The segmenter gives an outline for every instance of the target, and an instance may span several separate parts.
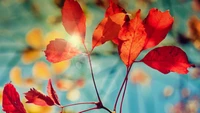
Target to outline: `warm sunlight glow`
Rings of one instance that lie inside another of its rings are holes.
[[[73,46],[78,47],[80,47],[82,45],[81,38],[79,35],[75,34],[71,36],[68,40],[69,42],[73,44]]]
[[[80,91],[78,89],[74,89],[70,91],[67,93],[67,99],[71,101],[75,101],[79,99],[80,97]]]

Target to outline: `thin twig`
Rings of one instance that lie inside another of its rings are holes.
[[[99,93],[97,87],[94,76],[93,67],[92,69],[92,64],[91,60],[90,53],[87,48],[84,42],[83,44],[85,49],[87,53],[89,63],[90,67],[90,69],[92,77],[93,84],[97,95],[97,97],[100,103],[102,103]]]
[[[104,107],[101,108],[109,112],[110,113],[112,113],[112,111],[111,111],[106,107],[102,106]]]
[[[63,108],[73,106],[85,104],[97,104],[94,102],[81,102],[79,103],[71,104],[63,106],[62,105]]]
[[[132,66],[132,63],[129,68],[128,66],[127,69],[126,75],[120,89],[117,96],[113,110],[114,111],[116,111],[117,104],[121,93],[124,86],[126,82],[127,80],[128,82],[128,76]]]
[[[97,107],[94,107],[92,108],[78,112],[79,113],[81,113],[93,110],[98,109]]]
[[[124,80],[119,91],[115,102],[113,111],[116,111],[117,104],[119,99],[120,95],[125,83],[125,78]]]
[[[120,113],[122,113],[122,111],[123,103],[126,91],[128,81],[128,77],[127,77],[124,88],[124,91],[122,95],[122,99],[120,105]]]

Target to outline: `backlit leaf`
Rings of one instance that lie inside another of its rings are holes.
[[[109,6],[106,11],[105,16],[106,17],[110,16],[117,13],[126,13],[126,12],[123,8],[116,4],[111,0],[109,0]]]
[[[44,43],[45,48],[48,44],[49,44],[51,40],[55,40],[56,38],[60,38],[64,37],[64,34],[62,32],[58,31],[54,31],[56,30],[48,32],[45,36]]]
[[[173,22],[174,22],[174,18],[170,15],[169,11],[162,12],[159,10],[155,8],[152,8],[149,12],[148,16],[147,16],[143,22],[145,29],[145,30],[147,34],[147,37],[148,41],[147,39],[146,44],[144,48],[145,49],[147,49],[153,47],[157,45],[166,37],[167,33],[171,30]]]
[[[53,100],[49,97],[45,95],[44,95],[33,88],[34,89],[30,89],[26,94],[25,92],[25,97],[27,100],[26,104],[27,103],[32,103],[36,105],[45,106],[50,106],[54,105],[54,104]]]
[[[10,83],[9,83],[5,85],[3,92],[3,100],[2,104],[3,110],[4,111],[7,113],[26,113],[26,112],[23,105],[20,100],[20,97],[14,86]]]
[[[74,0],[65,0],[64,7],[63,5],[62,12],[62,21],[66,31],[71,35],[79,35],[82,39],[83,42],[85,38],[86,27],[85,22],[86,24],[86,18],[83,11],[80,6],[78,2]]]
[[[185,52],[179,48],[174,46],[165,46],[163,47],[156,48],[150,51],[141,61],[148,65],[149,66],[165,74],[169,73],[170,72],[176,72],[180,74],[187,74],[188,72],[187,68],[191,67],[193,65],[189,64],[187,56]]]
[[[92,47],[93,49],[97,46],[104,44],[105,42],[113,39],[117,37],[120,30],[125,21],[129,20],[128,19],[128,16],[126,14],[122,13],[119,13],[115,14],[111,16],[105,17],[99,24],[95,30],[93,34],[92,43]]]
[[[52,85],[51,79],[49,79],[48,82],[47,91],[48,95],[54,102],[55,103],[58,105],[60,105],[60,103],[58,99],[58,97]]]
[[[142,23],[142,21],[140,17],[140,10],[139,10],[136,15],[136,17],[129,21],[130,22],[125,23],[119,33],[119,39],[123,41],[123,42],[119,44],[118,48],[120,57],[126,66],[128,67],[132,64],[139,54],[144,46],[146,39],[146,35],[144,27]]]
[[[80,53],[80,51],[74,47],[73,47],[71,43],[68,42],[63,39],[56,39],[52,41],[48,44],[48,45],[45,51],[44,50],[45,54],[45,55],[48,61],[51,62],[55,63],[58,62],[65,60],[71,59],[73,57]]]

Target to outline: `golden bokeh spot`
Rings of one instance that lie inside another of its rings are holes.
[[[63,39],[64,38],[64,34],[60,32],[56,31],[52,31],[46,34],[48,35],[45,36],[44,43],[45,49],[46,47],[50,42],[51,40],[55,40],[57,38],[62,38]]]
[[[144,72],[144,71],[140,69],[136,69],[132,72],[131,77],[131,82],[135,84],[145,85],[149,85],[151,83],[151,79],[149,75]]]
[[[22,55],[21,59],[24,64],[28,64],[31,63],[36,60],[40,58],[41,54],[41,51],[37,50],[30,49],[26,49],[22,54]]]
[[[22,75],[21,68],[17,66],[13,67],[10,71],[9,76],[10,74],[10,80],[11,80],[13,84],[17,85],[21,85],[23,81]]]
[[[32,104],[27,104],[27,103],[23,105],[25,105],[25,109],[29,112],[27,113],[48,113],[52,112],[53,108],[52,106],[40,106]]]
[[[71,101],[77,101],[80,97],[80,91],[78,89],[74,89],[72,90],[71,90],[67,93],[66,98]]]
[[[75,86],[73,81],[71,80],[57,80],[56,83],[57,88],[60,90],[64,91],[68,91],[74,88],[74,86]]]
[[[57,63],[52,63],[51,65],[54,73],[57,75],[61,74],[67,70],[70,65],[70,61],[68,60],[64,60],[66,61],[62,61]]]
[[[42,62],[36,62],[33,67],[32,72],[33,70],[33,75],[38,78],[46,80],[50,78],[51,77],[51,73],[49,68],[47,64],[46,63],[41,61]]]
[[[41,49],[43,46],[43,39],[42,30],[38,28],[35,28],[33,29],[27,33],[26,40],[27,44],[33,48],[36,49]]]
[[[168,97],[172,95],[174,91],[173,87],[171,86],[167,86],[164,88],[163,95],[166,97]]]

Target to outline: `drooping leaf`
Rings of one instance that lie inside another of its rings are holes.
[[[92,48],[94,49],[95,47],[103,44],[107,41],[111,40],[116,37],[117,37],[120,30],[125,21],[129,20],[128,19],[128,16],[126,14],[122,13],[118,13],[116,14],[115,14],[111,16],[105,17],[99,24],[95,30],[93,34],[92,43]]]
[[[111,16],[111,15],[119,13],[126,13],[126,12],[123,8],[116,4],[111,0],[109,0],[109,6],[106,11],[105,13],[105,17]]]
[[[174,46],[164,46],[162,47],[156,48],[150,51],[141,61],[148,65],[149,66],[165,74],[169,73],[170,72],[176,72],[180,74],[187,74],[188,72],[187,68],[188,68],[194,65],[189,64],[187,56],[185,52],[179,48]]]
[[[86,18],[83,11],[80,6],[78,2],[74,0],[65,0],[64,7],[63,5],[62,12],[62,21],[66,31],[71,35],[79,35],[82,39],[83,42],[85,38],[86,26]]]
[[[139,54],[144,46],[146,39],[146,35],[144,27],[142,23],[142,21],[140,17],[140,10],[136,13],[136,17],[131,20],[123,25],[123,26],[119,33],[119,39],[123,41],[123,42],[119,44],[118,48],[119,54],[122,60],[127,67],[128,67],[132,64]]]
[[[45,55],[48,61],[51,62],[55,63],[58,62],[65,60],[71,59],[73,57],[80,53],[80,51],[74,47],[73,47],[71,43],[68,42],[63,39],[56,39],[52,41],[47,45],[46,51],[45,49],[44,53],[45,51]]]
[[[51,79],[49,79],[48,82],[47,91],[48,95],[54,102],[55,103],[58,105],[60,105],[60,103],[58,99],[58,97],[52,85]]]
[[[7,113],[26,113],[26,112],[23,105],[20,100],[20,97],[14,86],[10,83],[9,83],[5,85],[3,92],[3,100],[2,104],[3,110],[4,111]]]
[[[49,97],[39,92],[35,89],[33,88],[34,89],[30,89],[30,92],[29,90],[26,94],[25,92],[25,97],[27,100],[26,104],[27,103],[32,103],[36,105],[45,106],[50,106],[54,105],[54,104],[53,100]]]
[[[143,22],[145,29],[145,30],[147,34],[147,39],[148,39],[144,48],[145,49],[147,49],[153,47],[157,45],[165,38],[167,34],[170,30],[172,27],[173,21],[174,23],[174,18],[170,15],[169,11],[162,12],[159,10],[155,8],[152,8],[149,12],[148,16],[147,16]]]

